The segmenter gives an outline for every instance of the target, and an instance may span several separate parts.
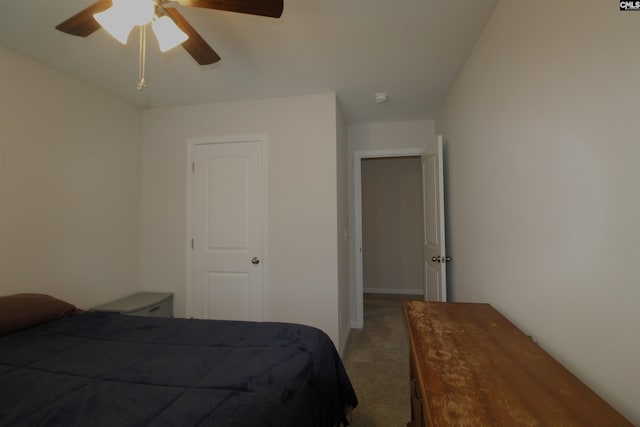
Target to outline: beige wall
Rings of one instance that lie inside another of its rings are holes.
[[[268,138],[268,272],[268,320],[304,323],[323,329],[339,346],[338,268],[337,213],[338,209],[336,145],[336,99],[334,94],[321,95],[146,110],[143,115],[143,151],[141,197],[141,284],[143,289],[175,292],[176,315],[185,315],[186,215],[187,142],[189,138],[263,134]]]
[[[268,311],[270,320],[300,322],[324,329],[337,345],[344,346],[348,329],[348,270],[348,252],[344,232],[346,221],[346,131],[334,94],[151,110],[140,112],[88,86],[0,48],[0,79],[11,84],[0,86],[0,124],[3,134],[0,150],[0,294],[19,292],[46,292],[86,308],[143,289],[175,292],[176,315],[185,315],[186,169],[187,141],[190,137],[263,134],[268,136],[269,196],[269,256]]]
[[[339,319],[340,337],[339,350],[342,355],[345,348],[350,329],[350,311],[349,268],[350,252],[348,223],[349,225],[348,210],[348,193],[347,170],[348,166],[346,125],[342,116],[340,109],[336,107],[336,153],[337,175],[337,214],[338,222],[337,227],[338,257],[339,306]]]
[[[0,47],[0,128],[2,134],[0,138],[0,295],[21,292],[37,292],[50,294],[85,308],[134,292],[138,284],[139,171],[140,163],[141,116],[139,111],[95,89]]]
[[[640,54],[635,41],[640,39],[639,15],[619,11],[616,3],[602,1],[544,0],[532,2],[500,1],[483,34],[449,94],[436,125],[445,136],[448,149],[449,249],[454,261],[449,265],[454,301],[486,301],[491,303],[633,422],[640,425],[640,369],[637,362],[640,351],[640,272],[638,268],[640,201],[638,186],[640,182],[640,141],[638,127]]]
[[[364,293],[419,294],[424,293],[422,231],[423,227],[422,202],[421,162],[419,157],[401,157],[399,158],[383,158],[363,159],[361,169],[362,183],[363,274]]]
[[[417,120],[412,121],[386,122],[350,125],[347,129],[348,147],[350,155],[357,151],[398,149],[424,147],[435,140],[435,120]]]

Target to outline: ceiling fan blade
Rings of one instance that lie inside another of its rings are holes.
[[[219,56],[188,22],[179,11],[173,8],[164,8],[167,14],[173,19],[177,26],[189,36],[189,39],[182,43],[182,47],[201,65],[208,65],[217,62],[221,59]]]
[[[282,15],[283,9],[283,0],[177,0],[180,5],[184,6],[204,8],[229,11],[271,17],[278,18]]]
[[[112,0],[98,0],[97,2],[83,10],[56,26],[57,30],[73,35],[81,37],[86,37],[101,28],[100,24],[93,18],[93,14],[101,12],[109,8],[112,4]]]

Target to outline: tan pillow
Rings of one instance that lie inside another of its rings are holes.
[[[0,297],[0,336],[23,329],[58,319],[74,312],[75,308],[73,305],[44,294],[28,294],[24,293]]]

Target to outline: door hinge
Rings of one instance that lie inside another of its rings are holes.
[[[192,162],[192,173],[196,172],[195,171],[195,162]]]
[[[192,237],[191,242],[191,249],[194,249],[194,240]]]

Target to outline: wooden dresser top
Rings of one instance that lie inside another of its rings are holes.
[[[404,303],[411,343],[411,356],[421,396],[427,425],[434,426],[622,426],[633,426],[628,421],[498,312],[489,304],[451,303],[413,301]]]

